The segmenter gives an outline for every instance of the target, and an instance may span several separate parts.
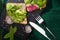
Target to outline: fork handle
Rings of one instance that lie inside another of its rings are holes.
[[[42,24],[44,21],[42,17],[39,18],[41,19],[37,22],[40,24]]]
[[[41,24],[45,27],[43,28],[47,28],[46,29],[54,38],[56,40],[56,37],[55,36],[48,27],[47,27],[45,22],[44,22]]]

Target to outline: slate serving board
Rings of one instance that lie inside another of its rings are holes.
[[[9,25],[5,22],[6,14],[6,5],[4,6],[3,4],[2,12],[0,18],[0,25],[3,30],[3,32],[4,36],[8,31],[9,33],[9,30],[10,26],[14,26],[12,27],[16,26],[18,29],[15,35],[15,37],[16,37],[21,40],[28,40],[28,36],[29,37],[31,33],[27,33],[23,32],[26,31],[22,29],[26,26],[26,25],[18,24],[14,23],[10,25]],[[29,25],[29,21],[36,22],[32,16],[32,13],[34,12],[34,14],[38,13],[41,14],[42,10],[36,9],[38,10],[33,11],[33,12],[28,12],[27,16],[28,24],[27,25]],[[22,0],[20,0],[20,2],[25,2]],[[14,0],[13,2],[15,2]],[[19,2],[18,0],[17,2]],[[33,28],[32,27],[32,29],[33,29]]]

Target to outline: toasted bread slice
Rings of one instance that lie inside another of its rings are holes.
[[[13,22],[9,16],[6,16],[6,18],[5,22],[8,24],[13,24]],[[18,23],[22,24],[27,24],[27,18],[25,18],[25,20],[21,22]]]
[[[22,24],[27,24],[27,18],[25,18],[25,20],[21,22],[18,23]]]

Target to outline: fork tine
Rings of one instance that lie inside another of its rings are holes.
[[[37,19],[36,20],[38,21],[42,18],[39,16],[35,18]]]
[[[36,18],[32,13],[32,15],[36,20],[37,21],[38,21],[37,17],[38,19],[37,15]]]
[[[39,21],[41,19],[40,15],[39,17]]]
[[[37,14],[35,15],[32,14],[32,16],[37,20],[35,21],[39,21],[41,19],[40,15]],[[37,15],[39,16],[36,16]]]
[[[40,15],[38,18],[38,22],[40,19]]]
[[[36,15],[37,14],[33,15],[33,16],[38,23],[43,25],[45,25],[43,26],[47,29],[45,30],[49,30],[48,31],[54,38],[56,40],[56,38],[54,34],[47,28],[45,23],[42,17],[38,14]],[[43,23],[44,24],[42,24],[42,23]]]
[[[36,20],[39,21],[39,17],[36,17]]]

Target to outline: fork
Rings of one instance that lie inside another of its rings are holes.
[[[32,15],[36,21],[40,24],[44,25],[44,26],[52,36],[56,39],[55,35],[50,31],[48,27],[46,27],[45,23],[42,17],[38,14],[32,14]]]

